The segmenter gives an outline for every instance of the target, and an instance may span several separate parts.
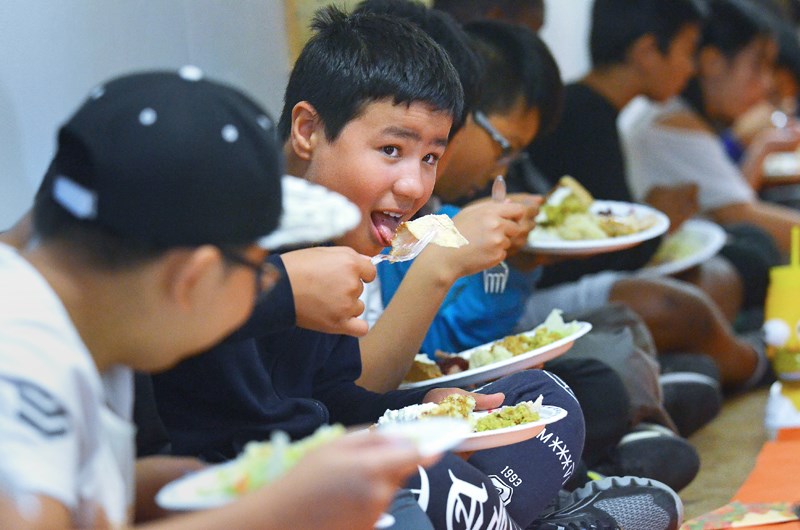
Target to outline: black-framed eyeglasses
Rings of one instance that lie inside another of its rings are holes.
[[[501,154],[497,161],[500,165],[507,165],[517,158],[519,153],[515,150],[510,141],[497,130],[491,123],[486,115],[481,110],[475,110],[472,114],[474,122],[488,134],[494,142],[498,144],[501,149]]]
[[[243,256],[231,250],[221,249],[221,252],[224,258],[232,263],[246,267],[252,270],[255,274],[256,295],[260,296],[270,291],[277,281],[281,274],[280,270],[271,263],[266,261],[259,263],[252,262]]]

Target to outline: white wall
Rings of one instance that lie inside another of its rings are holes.
[[[588,71],[590,67],[588,47],[588,38],[590,23],[590,12],[593,0],[545,0],[545,23],[541,30],[540,35],[550,48],[560,67],[563,79],[567,82],[576,80]]]
[[[57,128],[79,104],[91,87],[107,78],[136,69],[177,67],[186,64],[197,64],[211,76],[242,87],[277,117],[289,69],[282,0],[0,0],[0,230],[7,228],[29,207],[33,194],[53,152]],[[566,81],[574,80],[588,69],[587,37],[589,9],[593,0],[546,0],[547,18],[541,35],[554,52]]]
[[[94,85],[110,77],[136,69],[173,68],[186,64],[196,64],[210,76],[241,87],[269,110],[275,118],[280,111],[283,90],[288,77],[287,51],[282,0],[1,0],[0,5],[0,230],[7,228],[29,207],[33,194],[53,152],[57,128],[78,105]]]

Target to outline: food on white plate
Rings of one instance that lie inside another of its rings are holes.
[[[289,470],[309,451],[342,436],[345,432],[343,425],[333,425],[319,427],[312,435],[292,443],[288,435],[282,431],[274,431],[269,442],[248,442],[243,451],[231,464],[220,469],[212,486],[199,493],[209,495],[223,494],[233,496],[243,495],[275,480]]]
[[[452,374],[493,364],[550,344],[576,332],[580,329],[580,324],[576,321],[564,322],[561,309],[553,309],[544,322],[529,332],[508,336],[498,340],[485,347],[473,350],[468,359],[456,353],[449,353],[437,350],[435,354],[436,360],[432,360],[425,354],[417,354],[409,371],[403,379],[403,383],[410,383],[424,381]]]
[[[561,309],[553,309],[544,322],[529,332],[508,336],[493,343],[488,347],[475,350],[469,358],[469,368],[473,369],[499,362],[532,350],[548,345],[576,332],[580,328],[580,324],[574,320],[568,323],[564,322]]]
[[[562,224],[568,215],[587,213],[595,198],[576,180],[570,176],[566,175],[561,178],[557,184],[547,195],[536,218],[537,225],[546,226],[557,226]]]
[[[393,423],[410,422],[445,416],[458,418],[467,420],[472,427],[473,432],[480,432],[499,429],[532,422],[539,421],[543,398],[540,394],[535,402],[525,401],[513,406],[504,406],[488,412],[474,412],[475,402],[474,398],[460,394],[450,394],[440,404],[428,403],[412,405],[396,410],[387,410],[378,421],[378,425]]]
[[[404,379],[404,382],[417,382],[440,377],[444,375],[441,369],[437,363],[424,354],[417,354],[409,370]]]
[[[415,405],[411,405],[397,410],[388,410],[378,419],[378,424],[414,421],[426,418],[437,417],[452,417],[461,419],[470,420],[475,406],[475,401],[473,397],[466,395],[456,393],[447,396],[439,403],[424,403]]]
[[[695,233],[679,230],[665,238],[651,259],[649,265],[656,265],[671,262],[687,258],[702,250],[704,242],[701,236]]]
[[[469,361],[465,358],[458,354],[436,350],[434,355],[435,359],[431,359],[427,354],[417,354],[414,359],[410,368],[403,381],[405,383],[410,383],[428,380],[465,371],[470,368]]]
[[[436,350],[435,355],[436,363],[444,375],[449,375],[465,371],[470,368],[468,360],[458,354],[446,352],[440,350]]]
[[[529,401],[521,402],[514,406],[503,406],[478,419],[475,426],[475,431],[480,432],[499,429],[532,422],[539,421],[543,398],[541,394],[535,402]]]
[[[531,238],[535,240],[586,240],[605,239],[638,233],[652,226],[656,220],[654,216],[639,216],[632,210],[621,214],[610,210],[593,211],[594,198],[578,181],[569,176],[564,176],[547,196],[536,218],[536,226],[531,233]]]
[[[445,247],[457,248],[468,244],[468,240],[460,233],[449,216],[432,214],[419,217],[414,220],[403,222],[398,228],[392,241],[392,247],[391,254],[396,254],[399,249],[406,247],[424,238],[427,234],[434,232],[434,236],[430,243]]]

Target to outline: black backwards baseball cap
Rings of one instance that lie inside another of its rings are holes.
[[[201,70],[187,65],[176,72],[145,72],[117,78],[95,88],[82,106],[59,130],[57,152],[40,190],[75,217],[96,224],[118,236],[167,248],[176,246],[257,244],[268,249],[328,240],[340,236],[358,224],[361,212],[341,195],[298,178],[284,175],[282,152],[272,119],[254,102],[236,89],[205,79]]]

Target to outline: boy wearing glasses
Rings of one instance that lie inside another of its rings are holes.
[[[329,221],[345,209],[358,217],[342,196],[283,175],[283,163],[271,120],[246,95],[203,78],[199,70],[187,66],[179,74],[155,72],[124,76],[97,87],[59,132],[58,149],[38,195],[32,215],[32,236],[21,249],[0,243],[0,523],[2,528],[128,528],[134,508],[137,520],[156,515],[152,495],[163,483],[199,466],[195,463],[165,459],[138,462],[134,472],[134,428],[131,422],[132,370],[162,371],[218,341],[248,317],[256,297],[271,289],[275,272],[263,262],[274,242],[298,243],[337,236],[351,226]],[[401,481],[421,464],[430,463],[409,446],[367,436],[339,441],[311,456],[276,484],[225,508],[174,518],[147,528],[220,528],[234,521],[243,528],[284,529],[289,520],[300,528],[370,528]],[[317,221],[298,226],[292,221],[304,206],[318,211]],[[282,192],[292,187],[293,198]]]

